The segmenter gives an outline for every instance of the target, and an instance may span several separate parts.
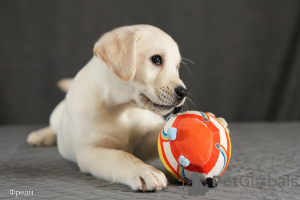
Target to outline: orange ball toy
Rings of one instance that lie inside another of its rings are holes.
[[[214,116],[203,112],[193,111],[189,111],[182,113],[174,114],[169,118],[159,134],[158,143],[158,149],[160,158],[164,166],[167,170],[170,173],[178,180],[182,180],[185,182],[190,183],[192,179],[192,172],[199,172],[200,181],[203,183],[207,183],[207,178],[213,178],[213,176],[221,176],[227,168],[231,154],[231,143],[228,131]]]

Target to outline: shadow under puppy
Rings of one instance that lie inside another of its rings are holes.
[[[167,180],[164,173],[145,163],[141,160],[152,159],[158,155],[157,148],[157,141],[158,135],[165,122],[162,115],[169,113],[175,107],[179,107],[184,103],[187,92],[186,87],[179,77],[179,69],[181,58],[177,44],[171,37],[158,28],[148,25],[134,25],[115,29],[103,35],[96,43],[94,47],[94,56],[78,73],[73,80],[65,80],[60,83],[62,88],[68,89],[65,99],[57,105],[50,117],[50,126],[30,133],[27,139],[29,144],[38,146],[51,145],[57,143],[59,152],[64,158],[77,163],[81,171],[92,174],[96,177],[130,186],[134,190],[159,190],[167,186]]]

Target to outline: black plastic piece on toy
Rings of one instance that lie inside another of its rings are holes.
[[[207,184],[209,188],[213,188],[218,186],[216,185],[218,185],[216,181],[215,182],[213,178],[207,178]]]
[[[182,108],[182,106],[178,106],[180,107],[175,107],[173,111],[173,114],[176,114],[180,112]]]

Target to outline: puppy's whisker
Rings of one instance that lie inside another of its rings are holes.
[[[180,62],[184,65],[187,70],[189,74],[190,76],[191,74],[191,73],[186,63],[182,61]]]
[[[197,64],[189,59],[182,57],[182,60],[185,60],[195,65]]]
[[[183,105],[183,111],[188,111],[188,107],[187,102],[186,100]]]
[[[189,92],[188,95],[188,97],[193,97],[196,101],[197,99],[197,98],[193,93]]]
[[[188,97],[186,97],[187,101],[189,101],[193,106],[195,109],[195,105],[193,101]]]
[[[191,102],[194,106],[194,103],[191,99],[190,97],[186,97],[187,101]]]

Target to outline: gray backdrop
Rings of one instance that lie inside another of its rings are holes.
[[[299,81],[300,71],[300,0],[245,0],[219,1],[209,0],[205,1],[193,0],[153,0],[149,1],[129,0],[107,0],[103,1],[89,0],[84,1],[76,0],[6,0],[1,0],[0,5],[0,124],[19,123],[47,123],[50,112],[65,95],[56,88],[56,81],[65,77],[72,77],[91,59],[93,45],[100,35],[116,27],[134,24],[150,24],[158,27],[170,34],[178,43],[183,57],[192,60],[195,64],[185,61],[189,67],[190,73],[182,66],[181,75],[191,93],[190,97],[195,105],[189,105],[189,109],[213,112],[224,117],[229,121],[294,120],[300,120],[300,85]]]

